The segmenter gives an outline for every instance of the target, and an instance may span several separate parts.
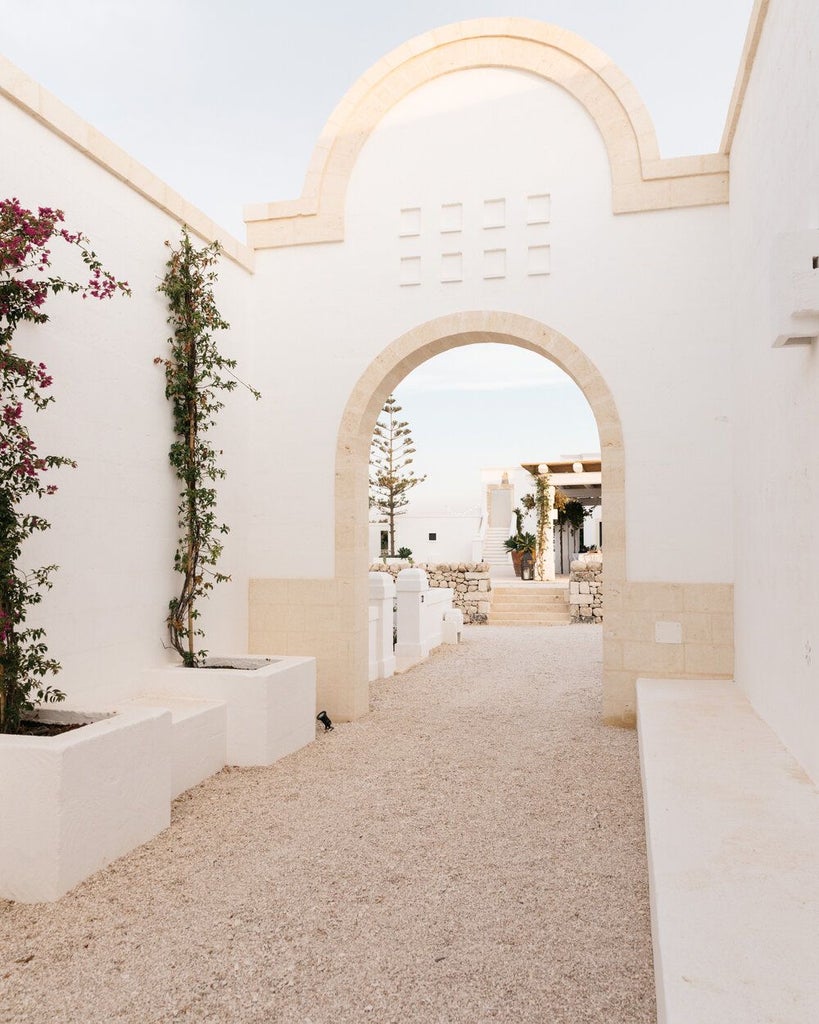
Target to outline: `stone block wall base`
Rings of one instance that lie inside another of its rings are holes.
[[[333,721],[352,721],[369,712],[369,582],[365,571],[360,579],[254,579],[249,583],[249,624],[248,651],[260,654],[270,651],[286,655],[314,657],[316,661],[316,711],[325,709]]]

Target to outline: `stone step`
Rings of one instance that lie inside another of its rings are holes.
[[[492,592],[492,603],[488,619],[489,624],[494,625],[548,626],[569,624],[571,620],[571,610],[568,602],[569,588],[561,585],[550,587],[523,584],[518,586],[496,586]]]
[[[491,617],[506,620],[510,620],[518,618],[526,618],[549,617],[565,615],[570,615],[571,611],[570,607],[566,605],[545,608],[541,607],[531,607],[523,609],[508,609],[491,607]]]
[[[491,615],[506,619],[528,617],[543,615],[570,614],[571,610],[569,604],[561,603],[562,604],[545,605],[505,606],[491,605]]]
[[[517,618],[506,620],[500,620],[490,613],[487,622],[488,625],[499,626],[543,626],[545,627],[571,624],[571,617],[569,614],[536,619],[532,618]]]
[[[557,592],[552,596],[536,597],[525,592],[518,595],[510,595],[508,591],[504,591],[496,587],[492,592],[493,605],[497,607],[504,606],[512,607],[533,606],[539,607],[560,604],[569,605],[568,594],[564,592]]]

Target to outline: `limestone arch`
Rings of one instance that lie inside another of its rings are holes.
[[[600,436],[606,528],[605,567],[606,588],[619,588],[624,581],[626,532],[624,499],[625,471],[622,427],[614,400],[602,376],[590,360],[561,333],[530,317],[502,311],[474,311],[445,315],[411,329],[384,349],[357,380],[343,413],[337,439],[335,473],[335,579],[343,616],[353,637],[346,694],[336,694],[342,716],[355,717],[367,709],[367,593],[364,585],[368,563],[368,539],[367,508],[369,448],[374,425],[386,397],[409,373],[431,357],[456,347],[483,342],[504,343],[525,348],[545,356],[566,372],[580,388],[592,408]],[[608,687],[605,671],[603,678],[604,718],[617,723],[628,718],[618,693]],[[607,634],[604,626],[604,662]]]
[[[345,200],[349,180],[362,147],[385,114],[412,91],[444,75],[480,67],[503,67],[532,73],[563,88],[584,107],[597,126],[607,149],[612,177],[612,212],[625,213],[728,202],[728,156],[723,153],[661,160],[651,118],[630,81],[604,53],[575,34],[555,26],[523,18],[487,18],[455,23],[414,38],[382,58],[351,87],[329,118],[312,156],[300,199],[249,205],[245,210],[249,244],[253,249],[343,240]]]

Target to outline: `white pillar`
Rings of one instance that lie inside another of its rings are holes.
[[[370,629],[370,651],[369,680],[391,677],[395,671],[395,658],[393,648],[393,608],[396,590],[396,586],[391,574],[384,572],[369,572],[369,605],[371,614]]]
[[[402,672],[426,658],[430,652],[425,630],[425,622],[426,618],[424,605],[429,587],[427,575],[422,569],[408,568],[400,571],[396,583],[397,605],[397,643],[395,647],[395,672]]]

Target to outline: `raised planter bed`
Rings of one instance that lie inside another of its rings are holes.
[[[3,781],[3,822],[0,828],[0,898],[32,903],[54,901],[91,874],[158,834],[170,824],[171,713],[156,708],[134,708],[95,720],[81,728],[51,737],[0,735],[0,777]],[[50,712],[49,719],[68,722],[79,717],[68,712]]]
[[[314,740],[316,707],[316,660],[311,657],[262,657],[209,658],[206,667],[192,669],[176,666],[151,671],[145,675],[145,690],[152,695],[160,694],[225,702],[227,718],[226,764],[240,766],[268,765]]]
[[[170,711],[172,726],[171,735],[172,757],[170,798],[173,799],[222,769],[226,762],[226,706],[224,701],[203,700],[165,695],[144,695],[125,703],[122,707],[153,707]]]

